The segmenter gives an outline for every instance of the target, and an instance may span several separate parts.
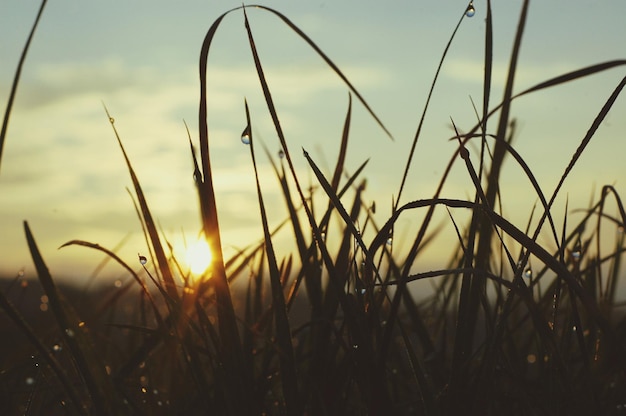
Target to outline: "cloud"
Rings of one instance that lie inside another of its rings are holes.
[[[573,70],[578,69],[578,67],[562,61],[558,63],[535,63],[521,62],[516,69],[516,79],[515,84],[521,88],[527,88],[553,77],[560,75]],[[454,58],[446,62],[443,68],[443,73],[449,78],[462,82],[470,82],[482,86],[484,78],[484,62],[480,60]],[[509,67],[508,61],[494,61],[492,71],[492,82],[495,87],[503,88],[507,78]]]

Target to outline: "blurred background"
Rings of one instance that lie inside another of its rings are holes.
[[[57,248],[73,238],[90,241],[117,251],[124,260],[138,267],[137,253],[147,253],[140,225],[127,189],[133,186],[102,104],[109,109],[159,226],[177,251],[197,238],[200,227],[185,120],[197,144],[199,87],[198,72],[199,51],[208,27],[224,12],[241,4],[235,1],[188,1],[183,4],[165,1],[89,3],[60,1],[48,3],[27,57],[10,123],[0,170],[0,275],[34,274],[21,223],[27,219],[54,277],[80,282],[89,277],[104,256],[82,247]],[[340,67],[394,136],[392,141],[355,99],[346,168],[353,173],[368,157],[366,198],[376,202],[380,224],[388,218],[433,76],[450,35],[467,7],[466,1],[430,2],[397,1],[296,2],[283,0],[264,3],[289,17]],[[280,147],[260,89],[240,10],[225,17],[213,41],[208,63],[209,133],[223,243],[227,254],[258,241],[262,234],[249,150],[239,139],[245,125],[244,96],[250,105],[254,136],[276,155]],[[285,135],[303,184],[316,183],[300,152],[303,146],[326,173],[333,171],[348,103],[348,88],[301,38],[270,12],[250,8],[248,16]],[[574,0],[566,2],[531,2],[515,84],[517,92],[562,73],[624,56],[626,3],[621,0],[593,1]],[[451,117],[461,132],[470,130],[477,122],[471,100],[481,106],[486,2],[476,1],[474,17],[464,19],[444,63],[401,201],[431,197],[457,144],[448,140],[452,136]],[[550,195],[591,123],[624,74],[623,66],[585,79],[526,96],[514,102],[511,113],[517,120],[516,148],[533,171],[546,195]],[[625,195],[626,101],[620,97],[565,183],[552,212],[558,218],[568,210],[571,225],[607,183]],[[0,4],[0,109],[4,110],[18,60],[39,6],[38,1],[11,1]],[[492,107],[500,101],[522,1],[493,2],[495,44]],[[538,199],[520,168],[507,158],[502,183],[503,212],[523,230]],[[261,179],[273,226],[285,217],[284,203],[268,159],[259,154]],[[463,165],[457,162],[443,193],[448,198],[473,198],[472,184]],[[447,227],[420,266],[425,270],[441,266],[450,256],[450,242],[456,238],[452,227]],[[397,223],[396,241],[411,240],[419,223],[419,214],[410,214]],[[108,265],[102,272],[103,280],[123,273],[119,265]],[[278,255],[289,252],[289,236]],[[461,225],[467,215],[454,213]],[[615,206],[608,204],[606,213],[615,214]],[[443,209],[439,221],[450,221]],[[548,237],[540,242],[553,248]],[[490,131],[498,124],[494,116]]]

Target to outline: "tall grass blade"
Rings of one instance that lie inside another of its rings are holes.
[[[470,276],[466,275],[464,281],[467,291],[462,289],[459,304],[457,331],[455,339],[453,365],[451,380],[450,399],[452,403],[466,402],[470,380],[467,371],[467,361],[471,355],[473,346],[480,302],[484,296],[486,279],[483,275],[474,273]],[[522,6],[515,38],[512,50],[497,131],[491,166],[487,179],[487,184],[483,202],[487,209],[495,206],[496,196],[499,190],[499,180],[502,164],[507,151],[502,143],[506,141],[510,110],[517,65],[527,14],[529,1],[525,0]],[[481,211],[475,211],[472,215],[479,215],[479,219],[471,219],[478,224],[478,241],[474,261],[477,268],[481,270],[488,270],[491,257],[493,226]],[[480,191],[480,183],[476,183],[477,178],[473,177],[477,190]],[[464,158],[468,162],[470,157]]]
[[[462,22],[466,17],[467,8],[466,8],[458,21],[446,46],[440,60],[432,82],[430,88],[423,111],[422,112],[418,126],[411,146],[398,192],[394,205],[394,210],[397,208],[401,198],[408,174],[413,158],[417,143],[420,136],[432,95],[442,67],[453,40]],[[473,3],[470,0],[468,7]]]
[[[158,264],[158,268],[163,278],[166,290],[169,295],[172,299],[178,299],[179,297],[175,282],[166,256],[162,245],[153,219],[143,192],[142,188],[126,153],[114,122],[114,121],[105,105],[104,107],[105,111],[112,127],[128,168],[135,191],[141,210],[142,216],[146,226]]]
[[[337,192],[344,166],[347,150],[348,141],[350,126],[351,117],[352,101],[352,97],[349,93],[349,98],[348,107],[344,124],[339,154],[331,182],[331,186],[334,191]]]
[[[596,132],[605,118],[625,86],[626,86],[626,77],[624,77],[614,90],[603,106],[585,135],[571,159],[556,187],[554,192],[548,205],[551,206],[566,178],[569,174]]]
[[[10,93],[2,123],[2,126],[0,130],[0,168],[1,166],[2,156],[11,113],[19,82],[24,62],[25,62],[26,56],[46,4],[48,0],[42,0],[40,7],[24,47],[23,48],[14,77]]]
[[[371,346],[359,324],[358,313],[354,306],[347,297],[336,278],[335,267],[331,258],[324,244],[318,245],[325,265],[331,277],[330,282],[339,297],[352,338],[359,347],[355,352],[357,363],[357,367],[361,372],[357,378],[357,382],[366,393],[375,391],[379,393],[369,395],[370,402],[369,406],[372,412],[378,412],[387,407],[389,399],[384,388],[373,388],[380,383],[381,379],[378,375],[378,366],[372,369],[373,373],[363,370],[373,362]],[[307,204],[295,171],[292,161],[267,82],[260,61],[247,17],[244,8],[244,19],[250,45],[258,76],[266,101],[271,116],[299,195],[317,241],[322,241],[322,231],[316,222],[312,212]],[[353,235],[357,234],[353,224],[347,224],[352,229]],[[358,237],[360,247],[365,248],[363,241]],[[326,185],[330,188],[330,186],[326,181]],[[346,214],[344,209],[342,216]],[[332,190],[331,194],[336,195]]]
[[[246,118],[250,133],[250,152],[254,170],[260,211],[269,268],[272,293],[274,316],[276,328],[276,341],[278,345],[282,388],[285,400],[285,407],[288,415],[296,416],[301,413],[298,397],[298,381],[296,375],[296,371],[291,332],[288,320],[283,289],[280,280],[280,274],[268,224],[265,205],[262,194],[254,151],[254,142],[252,134],[251,123],[247,102],[245,102]]]
[[[243,369],[244,363],[237,323],[224,263],[214,189],[209,150],[209,141],[207,119],[207,67],[209,50],[216,31],[225,16],[236,9],[232,9],[219,16],[209,29],[202,43],[199,62],[200,89],[199,122],[200,164],[202,168],[201,177],[197,172],[197,165],[195,165],[196,182],[198,192],[203,230],[208,242],[213,258],[213,275],[211,282],[215,288],[218,318],[218,329],[222,346],[221,350],[227,374],[240,374]],[[242,412],[245,407],[250,388],[243,380],[233,376],[231,386],[224,387],[226,392],[240,391],[243,396],[237,397],[233,395],[228,399],[228,404]]]

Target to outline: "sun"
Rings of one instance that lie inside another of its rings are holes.
[[[204,238],[200,238],[195,242],[188,245],[185,250],[185,262],[191,273],[196,276],[204,274],[209,267],[212,261],[212,253],[208,244]]]

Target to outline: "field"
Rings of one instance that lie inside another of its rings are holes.
[[[25,220],[24,233],[37,273],[37,280],[18,275],[4,282],[1,289],[0,414],[152,415],[388,415],[555,415],[626,414],[626,318],[618,288],[623,283],[626,211],[614,185],[603,185],[598,199],[579,209],[575,220],[552,209],[562,187],[626,85],[626,76],[613,90],[572,152],[572,158],[553,189],[545,191],[513,143],[517,133],[512,104],[516,99],[602,75],[612,69],[623,70],[626,60],[592,63],[515,93],[513,87],[529,3],[523,2],[502,99],[492,96],[493,42],[491,4],[486,2],[483,97],[475,103],[476,125],[461,133],[452,120],[454,148],[433,196],[402,202],[429,103],[459,25],[475,13],[473,2],[463,10],[439,62],[417,128],[389,217],[380,224],[375,203],[364,198],[367,180],[362,173],[368,161],[352,171],[345,165],[354,102],[362,105],[385,134],[391,134],[350,79],[298,26],[278,11],[257,5],[306,42],[344,83],[350,95],[337,158],[330,170],[321,167],[308,151],[289,147],[254,38],[245,5],[224,13],[209,29],[200,50],[199,137],[189,137],[189,146],[203,235],[213,258],[199,271],[188,271],[157,223],[115,123],[122,115],[107,114],[133,184],[132,195],[149,250],[131,261],[92,241],[72,240],[64,245],[100,252],[126,275],[112,286],[84,293],[71,285],[59,284],[50,273],[34,232]],[[258,220],[265,237],[231,256],[224,255],[207,118],[207,63],[212,42],[224,15],[241,13],[258,79],[282,151],[275,155],[254,135],[253,115],[244,99],[245,123],[241,137],[256,175]],[[502,209],[502,164],[515,164],[534,191],[535,206],[524,229],[515,226]],[[260,155],[269,160],[283,196],[287,217],[278,224],[272,224],[256,166]],[[436,270],[418,268],[424,252],[446,229],[452,232],[447,267]],[[472,187],[472,196],[443,197],[441,192],[453,167],[462,166]],[[419,212],[420,224],[409,240],[396,226],[401,218]],[[20,73],[18,68],[3,124],[0,147],[11,137],[8,125]],[[294,159],[305,157],[313,186],[295,170]],[[279,257],[276,242],[290,240],[291,253]],[[418,281],[429,281],[432,291],[424,295],[413,290]],[[443,224],[432,219],[442,211],[449,215]]]

